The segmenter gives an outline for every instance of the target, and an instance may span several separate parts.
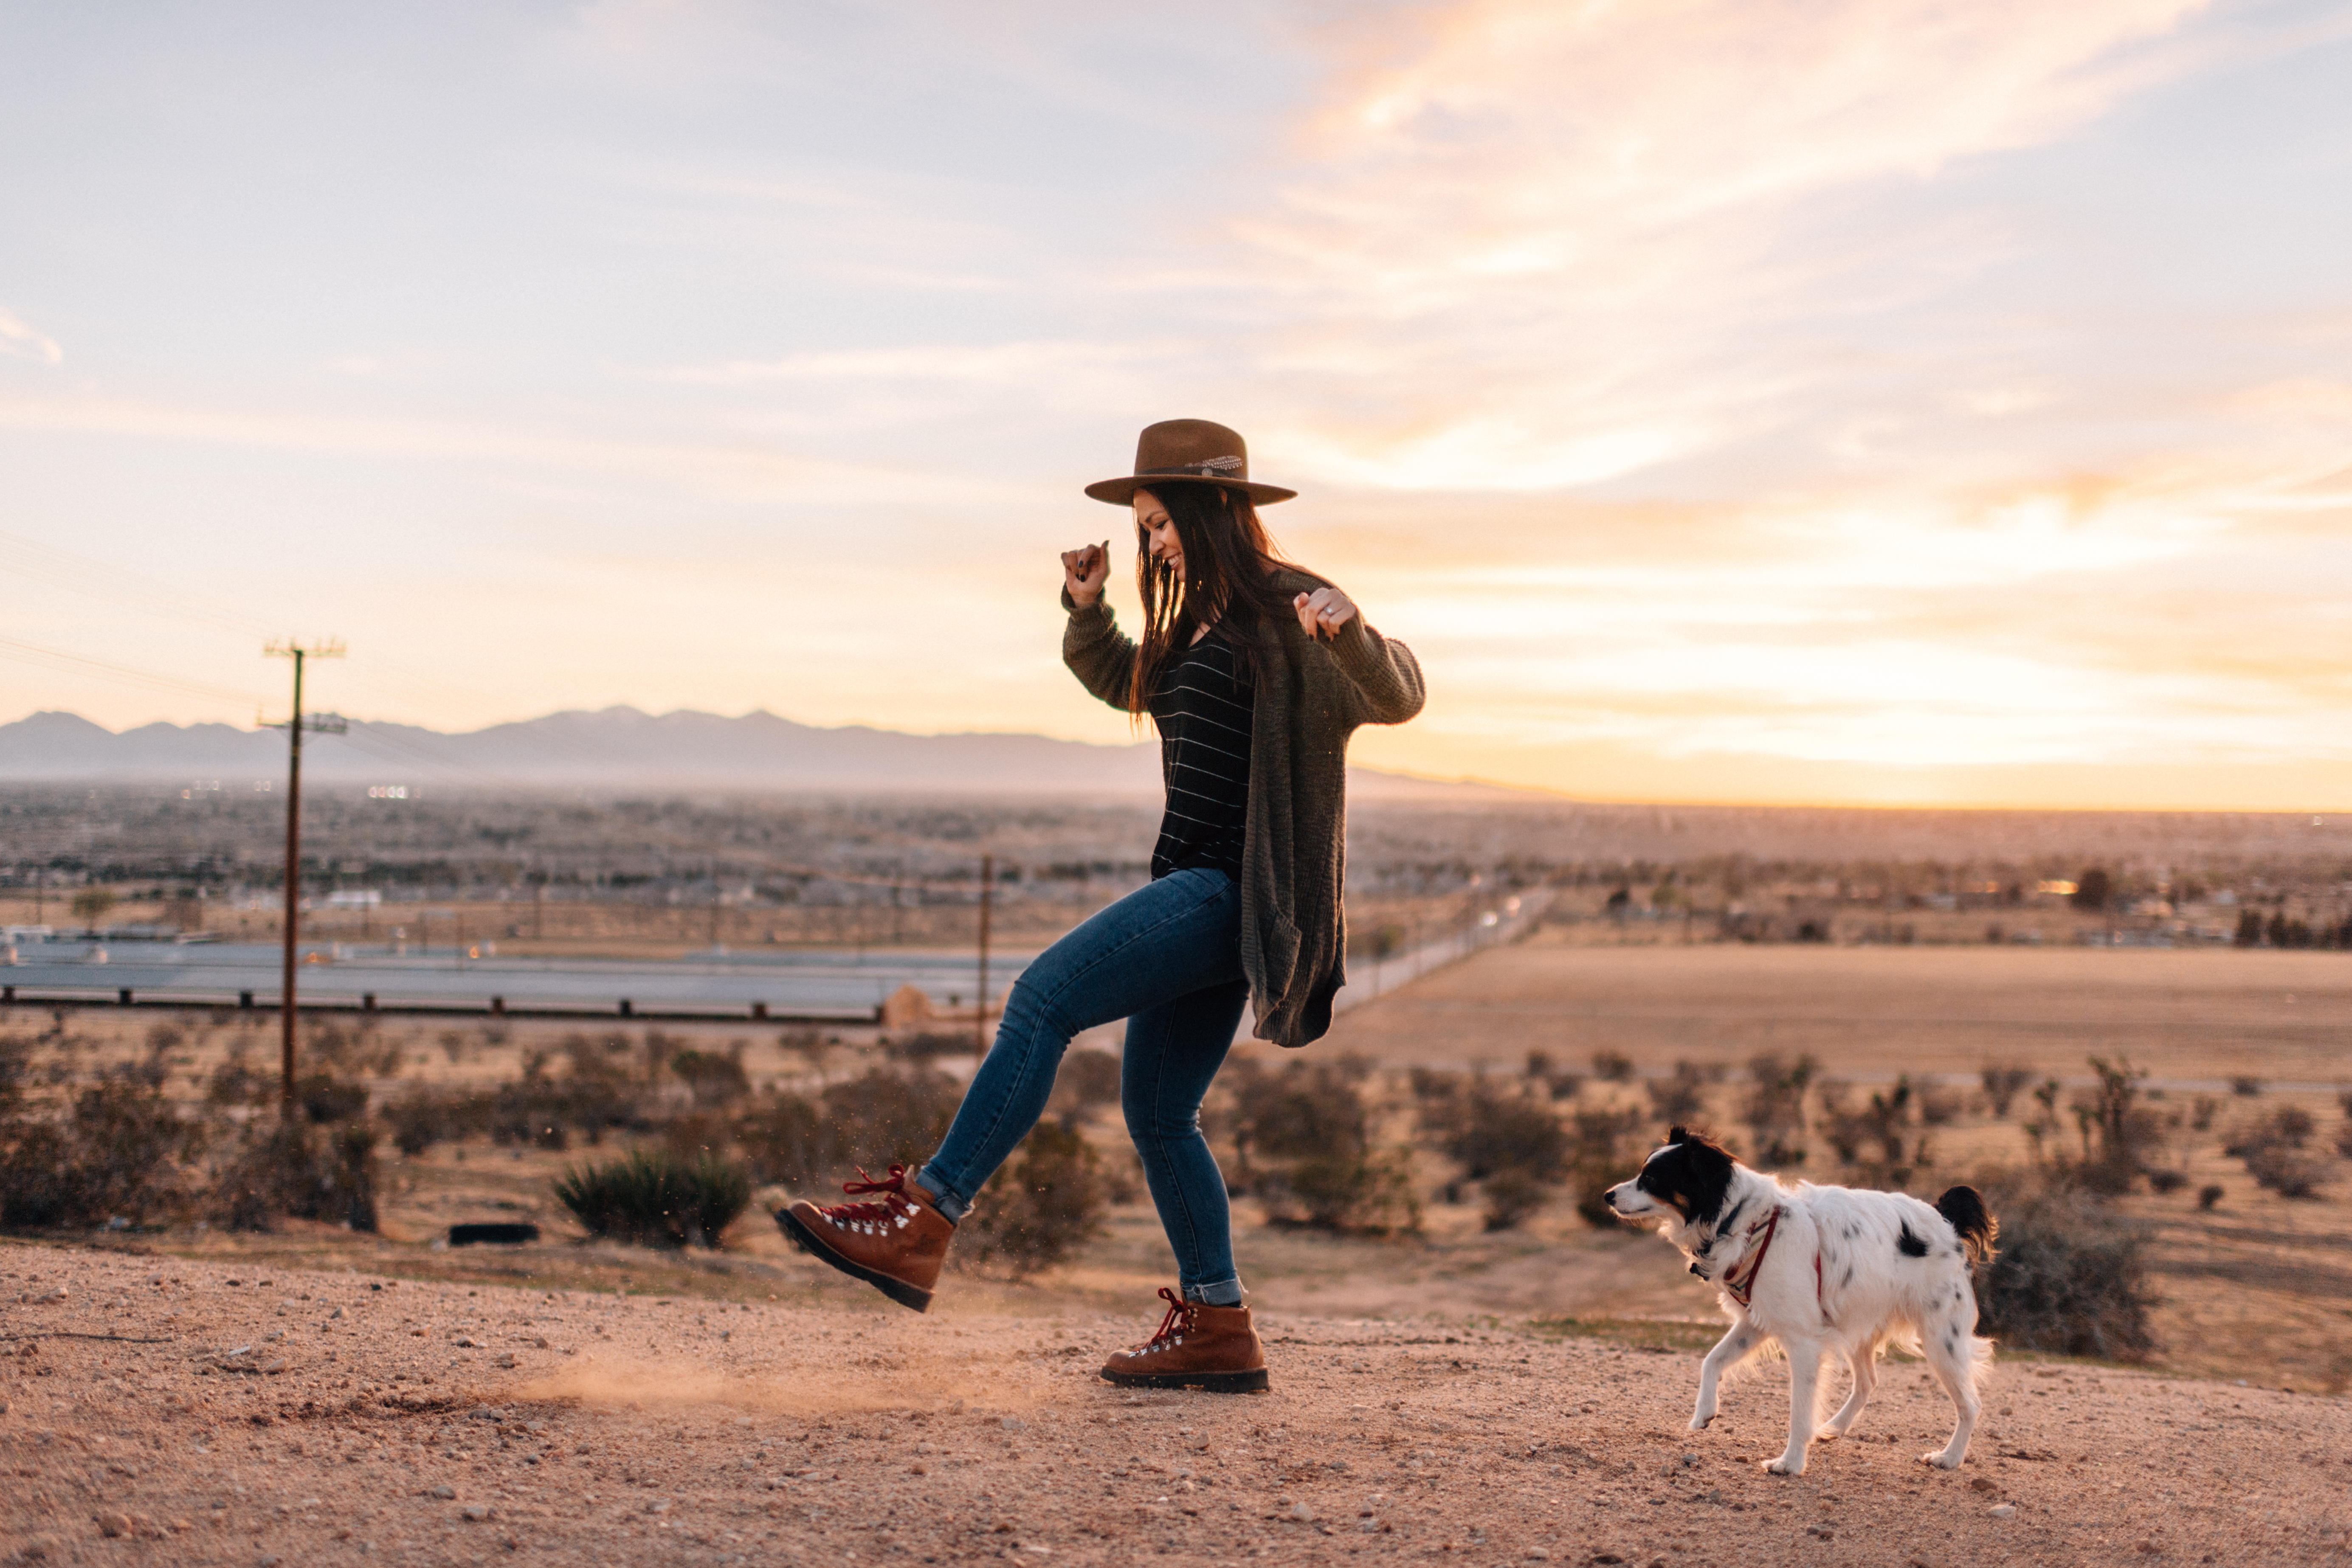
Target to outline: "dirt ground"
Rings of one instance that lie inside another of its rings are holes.
[[[878,1303],[814,1307],[459,1284],[15,1244],[0,1249],[2,1542],[14,1562],[226,1563],[877,1563],[1003,1559],[1117,1563],[1160,1554],[1203,1561],[1670,1563],[2333,1563],[2351,1557],[2352,1413],[2342,1401],[2061,1363],[2012,1362],[1998,1371],[1971,1461],[1956,1474],[1927,1470],[1914,1457],[1942,1439],[1949,1408],[1916,1363],[1896,1364],[1854,1436],[1820,1448],[1804,1478],[1764,1476],[1787,1412],[1777,1365],[1733,1387],[1712,1431],[1685,1432],[1694,1357],[1465,1322],[1263,1314],[1275,1388],[1262,1396],[1127,1394],[1093,1376],[1103,1354],[1149,1331],[1143,1318],[970,1312],[952,1289],[929,1317]]]

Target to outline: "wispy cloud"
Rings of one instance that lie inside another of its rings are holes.
[[[0,355],[28,360],[46,365],[58,365],[64,358],[62,348],[56,341],[34,329],[13,312],[0,308]]]

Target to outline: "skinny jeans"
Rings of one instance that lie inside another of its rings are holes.
[[[1127,1022],[1121,1076],[1122,1110],[1177,1265],[1183,1296],[1208,1305],[1238,1305],[1243,1296],[1233,1256],[1227,1188],[1198,1121],[1202,1103],[1233,1042],[1249,993],[1239,950],[1239,889],[1220,869],[1187,868],[1161,877],[1095,914],[1055,942],[1026,969],[1009,993],[998,1031],[941,1144],[917,1178],[950,1221],[961,1220],[984,1185],[1043,1115],[1069,1042],[1078,1032],[1122,1018]]]

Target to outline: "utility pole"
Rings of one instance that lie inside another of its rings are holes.
[[[988,957],[993,874],[992,854],[984,854],[982,870],[978,942],[978,994],[975,1016],[975,1058],[984,1058],[989,1049],[987,1027],[988,1007]]]
[[[281,993],[281,1117],[290,1123],[295,1114],[296,1041],[301,744],[304,730],[336,734],[347,732],[343,719],[325,715],[305,721],[302,710],[302,676],[307,658],[342,658],[343,645],[336,640],[310,647],[289,640],[268,645],[265,656],[289,658],[293,664],[292,715],[285,725],[290,738],[284,886],[283,960]]]

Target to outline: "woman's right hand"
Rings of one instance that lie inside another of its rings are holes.
[[[1076,550],[1062,552],[1061,559],[1066,574],[1066,589],[1074,602],[1081,608],[1090,607],[1097,602],[1106,588],[1109,573],[1108,539],[1098,545],[1091,544]]]

